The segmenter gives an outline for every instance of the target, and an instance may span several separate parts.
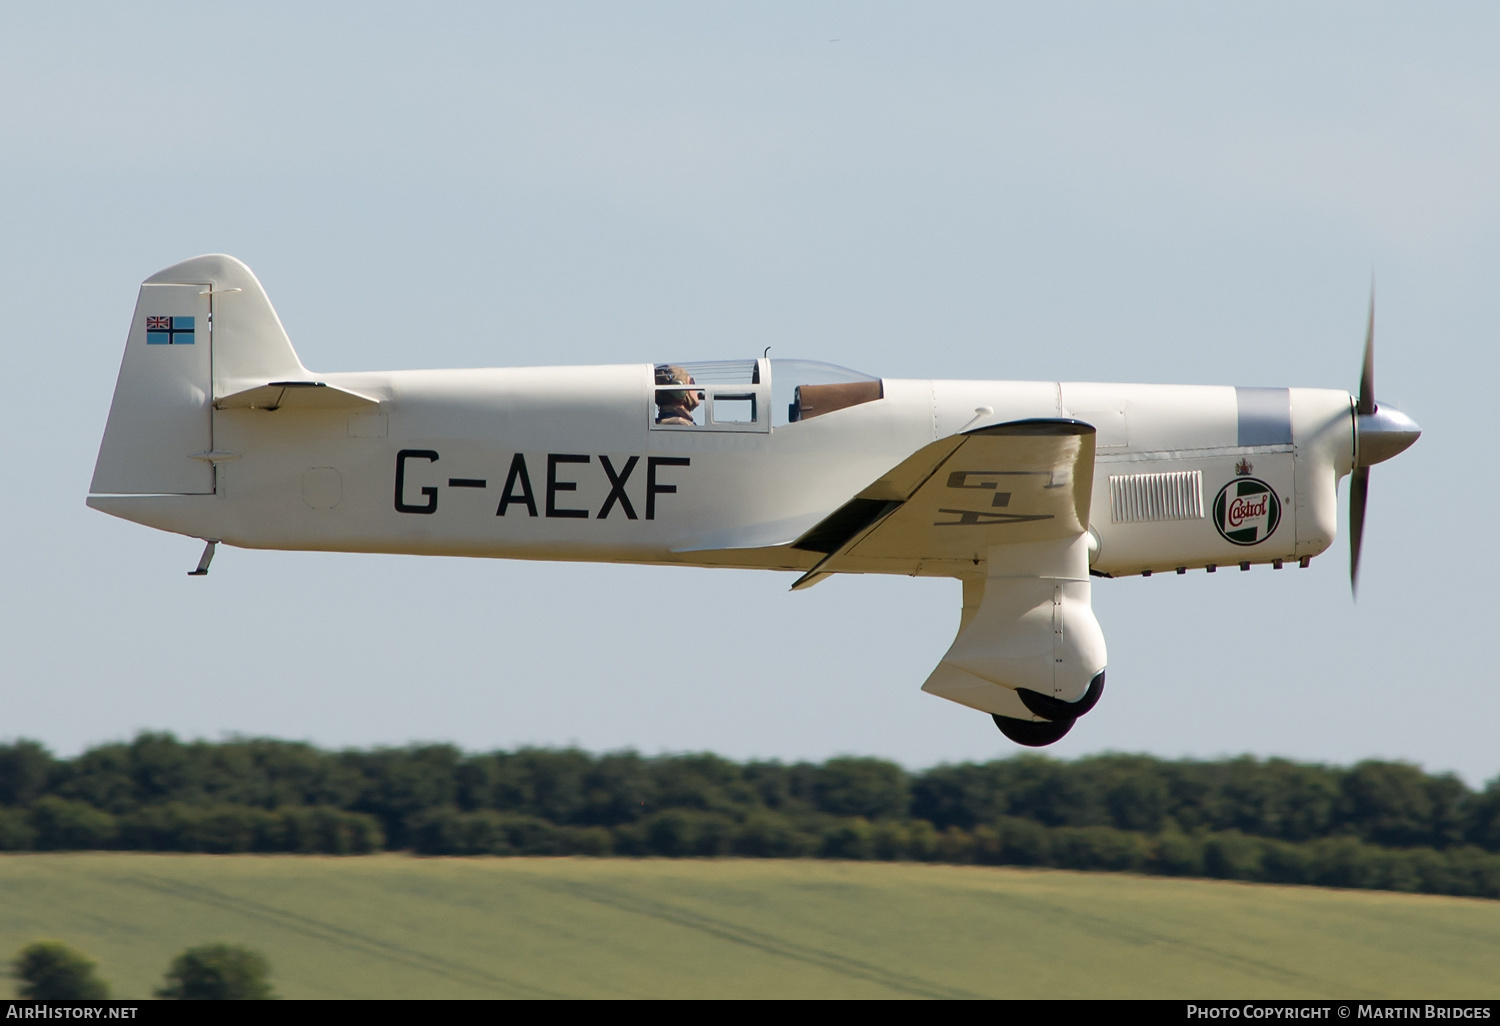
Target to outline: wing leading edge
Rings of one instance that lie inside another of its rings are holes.
[[[991,546],[1074,537],[1087,530],[1094,465],[1094,428],[1073,419],[1024,420],[983,427],[931,443],[897,465],[793,543],[794,548],[825,553],[822,559],[793,585],[794,591],[806,588],[833,573],[851,570],[865,559],[985,560]]]

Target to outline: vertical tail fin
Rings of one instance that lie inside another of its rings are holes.
[[[270,381],[307,377],[260,283],[246,265],[226,255],[207,255],[185,261],[154,274],[142,284],[90,490],[94,494],[202,494],[214,492],[214,467],[203,456],[213,449],[213,399]]]

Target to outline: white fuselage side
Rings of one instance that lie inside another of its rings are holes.
[[[1354,422],[1349,394],[1335,390],[983,381],[883,380],[882,398],[796,422],[729,431],[706,425],[665,430],[656,425],[651,365],[334,374],[319,380],[377,401],[361,409],[213,409],[210,445],[195,458],[214,467],[211,493],[91,496],[92,507],[157,528],[247,547],[808,570],[822,555],[790,544],[894,465],[933,441],[982,424],[1038,418],[1075,418],[1098,429],[1092,508],[1092,570],[1107,576],[1310,557],[1324,551],[1335,537],[1336,483],[1354,464]],[[845,571],[965,577],[985,553],[969,558],[882,557],[840,566]],[[1245,480],[1264,482],[1273,498],[1229,496],[1217,513],[1216,500]],[[761,388],[769,395],[771,363],[761,360]]]

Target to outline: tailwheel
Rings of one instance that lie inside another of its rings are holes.
[[[1030,721],[997,715],[992,716],[1000,731],[1009,739],[1018,744],[1029,747],[1042,747],[1058,741],[1070,731],[1075,722],[1073,718],[1048,721]]]

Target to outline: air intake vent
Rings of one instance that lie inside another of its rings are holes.
[[[1201,470],[1177,472],[1113,476],[1109,477],[1112,519],[1116,523],[1179,521],[1204,518]]]

